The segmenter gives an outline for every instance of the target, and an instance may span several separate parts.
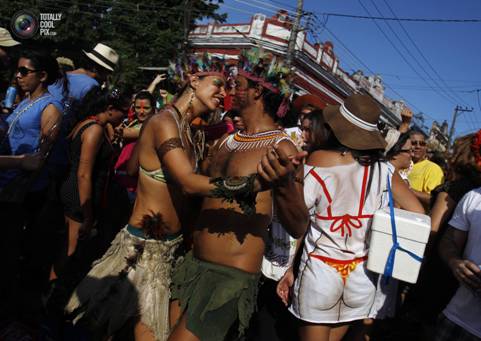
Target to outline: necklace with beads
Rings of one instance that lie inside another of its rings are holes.
[[[240,132],[238,132],[228,137],[228,138],[225,144],[227,149],[232,152],[239,151],[244,151],[264,148],[276,144],[282,140],[289,139],[288,135],[284,132],[280,130],[273,130],[269,131],[253,134],[247,134]]]

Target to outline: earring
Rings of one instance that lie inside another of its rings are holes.
[[[196,96],[195,95],[195,91],[192,89],[191,97],[190,97],[188,105],[188,110],[191,114],[193,111],[193,106],[192,108],[193,103],[193,99],[194,100]]]

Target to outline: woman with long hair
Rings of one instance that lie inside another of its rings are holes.
[[[47,87],[61,77],[56,60],[47,53],[37,50],[23,50],[20,55],[15,74],[19,90],[25,97],[5,120],[8,127],[6,133],[0,141],[0,213],[3,231],[0,241],[0,254],[4,262],[4,274],[0,286],[1,300],[0,316],[5,313],[12,317],[18,312],[28,313],[33,308],[39,311],[40,292],[47,277],[44,270],[49,257],[51,234],[51,227],[46,221],[50,218],[47,212],[49,208],[48,192],[49,180],[46,164],[47,157],[57,137],[62,117],[56,106],[55,98],[47,92]],[[33,292],[36,296],[32,297]]]
[[[370,97],[365,95],[352,95],[340,106],[327,106],[323,111],[328,136],[322,148],[311,153],[305,167],[305,182],[304,191],[307,207],[312,210],[311,223],[305,238],[297,277],[294,282],[293,270],[289,269],[278,285],[278,293],[287,305],[290,286],[294,285],[291,305],[289,311],[300,320],[300,338],[305,341],[316,340],[340,340],[354,321],[375,317],[384,304],[384,298],[376,284],[378,276],[368,271],[366,267],[368,248],[368,235],[374,211],[387,205],[384,193],[390,180],[394,198],[401,207],[416,212],[424,212],[421,205],[396,173],[392,174],[392,167],[383,160],[383,152],[386,144],[377,127],[380,109]]]
[[[174,102],[153,116],[144,124],[132,158],[138,161],[138,175],[137,196],[129,222],[125,228],[121,230],[104,256],[94,264],[86,279],[81,282],[67,306],[68,312],[81,311],[75,320],[91,321],[94,317],[97,331],[105,335],[113,335],[129,322],[132,327],[136,340],[166,340],[169,333],[169,305],[171,273],[177,250],[182,241],[182,234],[195,216],[188,195],[216,196],[214,190],[218,187],[207,177],[196,174],[198,163],[204,153],[203,134],[193,132],[190,126],[193,119],[217,110],[225,95],[225,77],[223,61],[216,61],[205,56],[201,63],[194,58],[190,62],[175,65],[169,76],[183,85]],[[236,189],[222,187],[222,193],[233,195]]]
[[[310,153],[323,148],[327,140],[327,131],[325,127],[326,123],[324,119],[322,110],[317,109],[305,115],[304,114],[301,124],[302,137],[304,142],[304,149],[309,153]]]
[[[111,90],[102,90],[98,87],[94,87],[85,95],[80,115],[82,116],[68,137],[70,148],[70,170],[60,190],[61,198],[63,204],[66,223],[68,227],[68,245],[67,256],[71,256],[75,252],[80,234],[88,236],[98,217],[99,210],[102,206],[108,184],[110,171],[113,164],[113,150],[111,142],[107,136],[106,128],[107,124],[119,125],[129,104],[117,89]]]

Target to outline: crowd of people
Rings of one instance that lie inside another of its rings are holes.
[[[53,56],[39,48],[25,48],[0,27],[0,55],[4,70],[11,70],[16,95],[11,106],[5,98],[0,117],[0,200],[2,276],[0,283],[0,340],[306,340],[481,340],[481,187],[481,131],[458,138],[440,165],[429,159],[426,134],[410,127],[412,112],[404,109],[399,127],[390,127],[381,122],[381,106],[367,94],[351,94],[340,104],[327,104],[311,93],[297,96],[293,91],[291,70],[281,58],[257,47],[243,49],[235,61],[204,53],[180,57],[170,63],[169,70],[138,91],[130,91],[108,81],[118,71],[119,53],[101,42],[77,61]],[[430,215],[431,229],[417,283],[410,284],[367,269],[373,215],[390,206],[413,213]],[[157,88],[167,83],[176,93]]]

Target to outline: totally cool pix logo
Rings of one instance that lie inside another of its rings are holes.
[[[18,38],[25,39],[32,38],[38,31],[41,36],[54,36],[58,33],[55,30],[57,24],[62,18],[62,13],[40,13],[39,18],[34,14],[27,10],[22,10],[14,14],[11,20],[11,27],[12,31]]]

